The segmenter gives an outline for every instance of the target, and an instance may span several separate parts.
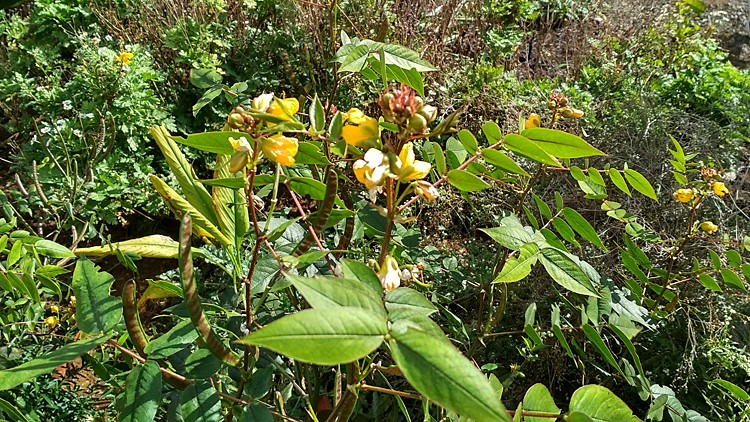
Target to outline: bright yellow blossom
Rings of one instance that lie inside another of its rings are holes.
[[[358,109],[353,108],[344,114],[345,119],[350,123],[342,128],[342,137],[349,146],[362,147],[368,142],[379,139],[380,136],[378,122],[376,119],[367,116]]]
[[[682,188],[684,189],[678,189],[673,195],[676,201],[683,203],[687,203],[691,201],[692,200],[694,196],[693,191],[692,189],[688,189]]]
[[[50,311],[55,314],[58,314],[59,312],[59,307],[56,305],[51,305],[50,307]]]
[[[59,318],[56,316],[49,316],[51,317],[47,317],[44,321],[50,328],[55,328],[59,323]]]
[[[272,161],[285,166],[291,166],[295,164],[295,157],[298,151],[298,142],[296,138],[286,137],[280,134],[278,134],[267,138],[263,139],[261,143],[261,148],[265,156]]]
[[[431,165],[426,162],[416,160],[414,151],[413,150],[413,144],[410,142],[403,146],[397,161],[393,164],[396,168],[394,172],[398,175],[399,180],[403,182],[408,182],[425,178],[429,173],[431,169]]]
[[[122,51],[119,55],[114,58],[116,62],[126,66],[130,64],[134,56],[134,54],[133,53]]]
[[[292,121],[294,116],[299,110],[299,101],[295,98],[279,99],[275,98],[267,108],[266,113],[270,114],[284,121]]]
[[[715,233],[718,229],[717,225],[710,221],[706,221],[702,223],[701,222],[700,229],[707,233],[711,234]]]
[[[717,195],[717,196],[722,197],[729,193],[729,191],[723,182],[715,182],[712,187],[713,192]]]
[[[369,190],[370,198],[374,203],[377,192],[378,192],[390,173],[390,169],[389,158],[378,149],[370,148],[362,159],[357,160],[353,166],[353,170],[358,181],[363,184]]]
[[[400,286],[401,277],[400,276],[401,273],[399,269],[397,261],[389,255],[386,258],[377,275],[385,292],[389,292],[394,289]]]
[[[527,129],[537,128],[541,126],[541,120],[539,115],[537,114],[531,114],[525,121],[524,128]]]

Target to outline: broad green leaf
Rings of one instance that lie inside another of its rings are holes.
[[[588,385],[579,388],[573,394],[570,401],[569,408],[570,412],[579,412],[587,416],[592,420],[596,422],[609,422],[613,421],[624,422],[637,422],[641,421],[637,417],[633,415],[631,409],[620,399],[616,395],[606,388],[598,385]]]
[[[438,324],[427,316],[424,310],[418,310],[413,308],[403,307],[400,307],[389,310],[388,315],[388,320],[394,324],[399,321],[413,325],[415,328],[431,335],[438,339],[444,340],[449,342],[442,329]]]
[[[197,339],[198,334],[191,320],[185,319],[171,329],[166,333],[149,342],[144,351],[152,359],[164,359],[183,349],[193,343]]]
[[[484,160],[502,170],[509,173],[518,174],[529,178],[529,174],[519,166],[503,152],[492,149],[484,148],[481,153]]]
[[[724,283],[732,287],[739,289],[743,291],[747,291],[747,290],[739,276],[733,271],[725,268],[720,271]]]
[[[532,194],[532,197],[539,211],[540,215],[542,219],[548,221],[552,219],[552,214],[551,210],[547,204],[540,198],[536,194]]]
[[[330,162],[321,151],[319,147],[313,142],[299,142],[298,151],[295,160],[297,164],[305,164],[326,165],[331,164]]]
[[[419,72],[428,72],[438,70],[428,62],[420,57],[419,53],[402,46],[394,44],[387,44],[366,39],[360,41],[361,45],[369,46],[370,52],[379,52],[382,50],[386,65],[394,65],[402,69],[407,70],[413,69]]]
[[[559,166],[560,162],[546,152],[535,143],[523,136],[516,134],[509,134],[504,137],[503,145],[510,150],[518,154],[540,163],[553,166]]]
[[[223,87],[221,85],[217,85],[206,90],[205,92],[193,106],[192,109],[193,116],[197,116],[200,110],[211,102],[219,96],[220,96],[223,91]]]
[[[365,309],[377,314],[385,314],[380,294],[372,289],[369,285],[358,280],[333,277],[303,277],[287,274],[287,278],[298,290],[313,308],[350,307]]]
[[[570,208],[563,208],[563,216],[567,222],[580,236],[601,249],[606,252],[607,249],[599,237],[595,229],[589,224],[587,220],[576,211]]]
[[[725,254],[728,260],[731,267],[737,269],[741,267],[742,263],[742,258],[740,254],[735,250],[728,250]]]
[[[503,421],[510,422],[510,418],[498,398],[496,393],[480,370],[476,367],[449,342],[417,329],[411,324],[405,321],[397,321],[392,325],[390,345],[393,358],[411,385],[424,396],[449,410],[473,419],[478,422]]]
[[[176,259],[178,250],[178,242],[166,236],[160,235],[152,235],[144,237],[97,247],[79,248],[74,251],[76,255],[84,255],[92,257],[99,257],[115,255],[118,248],[121,252],[135,254],[141,257],[154,258],[169,258]],[[196,256],[203,256],[203,251],[198,248],[193,248],[192,253]]]
[[[606,185],[600,171],[592,167],[587,168],[587,173],[592,182],[603,187],[607,186]]]
[[[329,142],[335,143],[340,140],[343,124],[343,118],[341,112],[336,112],[333,117],[328,127]]]
[[[745,402],[750,401],[750,395],[744,390],[740,387],[728,381],[722,379],[711,381],[711,383],[718,385],[724,389],[732,395],[736,399]]]
[[[239,342],[263,347],[300,361],[322,365],[333,365],[350,362],[363,357],[372,352],[380,346],[387,331],[384,317],[374,312],[359,308],[336,307],[333,308],[308,309],[286,316],[243,338]]]
[[[202,379],[206,379],[215,375],[220,370],[222,363],[211,351],[202,348],[194,351],[185,361],[185,369],[187,373],[191,378]]]
[[[105,333],[116,326],[122,315],[122,307],[121,302],[118,298],[110,296],[110,289],[114,279],[110,274],[102,271],[85,257],[79,257],[73,274],[72,287],[77,300],[76,309],[76,317],[77,327],[86,334]]]
[[[603,340],[599,333],[593,327],[588,324],[584,324],[582,327],[584,333],[589,340],[595,347],[600,354],[605,360],[608,363],[614,368],[622,375],[624,376],[623,371],[617,363],[612,353],[606,345]]]
[[[461,143],[466,150],[470,155],[474,155],[479,148],[478,142],[472,133],[465,129],[459,131],[457,135]]]
[[[223,419],[221,413],[221,402],[218,394],[215,388],[207,381],[201,380],[193,383],[180,393],[180,412],[182,416],[183,422],[221,422]]]
[[[464,192],[474,192],[483,190],[490,187],[490,185],[478,177],[464,170],[459,170],[455,169],[448,172],[447,177],[451,185]]]
[[[627,195],[632,196],[630,191],[625,180],[619,170],[612,168],[607,173],[610,179],[616,187]]]
[[[41,255],[53,258],[72,258],[76,256],[66,247],[55,242],[46,239],[42,239],[34,243],[34,247],[40,255]]]
[[[159,406],[162,400],[162,378],[158,363],[149,361],[132,369],[125,382],[125,392],[122,398],[122,406],[118,418],[118,422],[126,421],[139,422],[148,422],[153,421]]]
[[[637,191],[646,196],[656,201],[658,201],[656,194],[653,188],[647,179],[642,175],[636,171],[631,169],[625,169],[624,172],[625,178],[630,185]]]
[[[222,79],[221,75],[214,69],[206,68],[201,69],[191,69],[190,74],[190,82],[196,87],[200,89],[207,89],[221,83]]]
[[[377,293],[379,297],[382,295],[382,286],[377,276],[372,268],[359,261],[344,258],[340,261],[344,277],[350,279],[355,279],[366,284]]]
[[[385,306],[389,313],[397,309],[408,309],[423,315],[428,316],[437,311],[434,305],[421,293],[413,289],[405,287],[400,287],[387,293],[385,297]]]
[[[578,248],[581,249],[581,246],[575,237],[575,233],[571,227],[562,219],[556,216],[552,221],[553,226],[560,236],[566,241]]]
[[[583,158],[593,156],[602,156],[607,155],[595,148],[579,137],[562,131],[544,128],[533,128],[522,131],[521,135],[531,140],[549,155],[560,158]]]
[[[240,422],[274,422],[274,419],[268,408],[260,404],[251,404],[244,409]]]
[[[501,129],[496,123],[492,122],[487,122],[482,126],[482,130],[488,140],[490,144],[494,144],[498,142],[503,138]]]
[[[530,274],[532,266],[537,262],[539,255],[539,247],[534,243],[529,243],[521,246],[518,258],[509,258],[498,275],[493,281],[493,283],[507,283],[519,281],[523,279]]]
[[[446,140],[446,145],[445,150],[447,163],[450,168],[458,168],[467,158],[468,154],[462,143],[454,137],[451,137]]]
[[[533,241],[528,232],[521,227],[513,226],[500,226],[495,228],[479,229],[481,230],[502,246],[508,249],[515,250],[520,250],[525,245]]]
[[[300,195],[309,197],[315,200],[323,200],[325,195],[326,185],[319,181],[311,178],[297,177],[289,178],[289,184],[294,192]]]
[[[370,48],[365,45],[359,45],[349,50],[348,55],[345,56],[341,62],[341,66],[339,67],[338,72],[360,72],[366,64],[370,53]],[[339,56],[338,52],[336,56]]]
[[[233,155],[235,152],[228,138],[233,138],[239,140],[243,135],[242,133],[229,131],[220,131],[218,132],[207,132],[187,135],[186,138],[175,136],[171,137],[174,141],[187,146],[203,151],[216,154],[229,155]]]
[[[107,340],[109,336],[89,338],[65,345],[53,351],[18,366],[0,371],[0,391],[11,389],[40,375],[50,373],[56,368],[61,365],[71,361],[90,351]]]
[[[538,383],[528,389],[523,399],[523,404],[525,412],[531,412],[552,414],[559,415],[561,411],[556,405],[548,389],[542,384]],[[557,418],[538,417],[524,416],[524,422],[554,422]]]
[[[698,275],[698,278],[700,283],[706,288],[712,291],[722,292],[722,289],[714,279],[714,278],[704,273]]]
[[[573,260],[568,257],[566,253],[555,248],[543,248],[541,251],[541,262],[554,281],[572,292],[595,297],[600,297],[589,278]]]

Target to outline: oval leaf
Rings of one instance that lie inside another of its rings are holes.
[[[631,169],[625,169],[624,172],[625,178],[630,185],[637,191],[646,196],[656,201],[658,201],[656,194],[653,188],[648,180],[642,175],[636,171]]]
[[[313,308],[350,307],[366,309],[379,314],[385,314],[380,294],[373,289],[367,284],[357,280],[332,277],[301,277],[287,274],[287,279],[295,286]]]
[[[526,393],[523,400],[524,411],[553,414],[559,415],[561,410],[556,405],[548,389],[543,385],[538,383],[529,388]],[[545,417],[535,417],[528,416],[524,417],[524,422],[553,422],[557,419],[554,417],[549,418]]]
[[[622,422],[638,422],[641,420],[634,416],[630,408],[620,399],[616,395],[606,388],[598,385],[587,385],[576,390],[571,398],[569,408],[570,412],[579,412],[597,422],[617,421]]]
[[[474,192],[483,190],[491,186],[478,177],[466,171],[457,169],[448,172],[447,177],[451,185],[462,191],[469,192]]]
[[[117,421],[147,422],[153,421],[161,401],[162,382],[161,373],[158,364],[152,361],[148,361],[143,365],[138,366],[131,371],[126,380],[125,390],[122,409],[118,417]]]
[[[595,297],[600,297],[589,278],[573,260],[568,257],[566,253],[555,248],[544,248],[541,252],[541,262],[554,281],[572,292]]]
[[[537,162],[548,165],[558,166],[561,164],[557,160],[542,149],[536,144],[527,138],[517,134],[509,134],[504,137],[503,145],[511,151]]]
[[[484,160],[502,170],[510,173],[517,174],[529,177],[529,174],[519,166],[503,152],[491,149],[483,149],[481,153]]]
[[[543,150],[547,153],[555,157],[562,158],[581,158],[593,156],[602,156],[607,155],[595,148],[579,137],[566,132],[552,129],[542,128],[533,128],[522,131],[521,135],[533,141]]]

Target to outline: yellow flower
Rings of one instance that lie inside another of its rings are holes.
[[[115,61],[121,64],[126,66],[130,64],[134,56],[134,54],[133,53],[122,51],[119,55],[115,57]]]
[[[524,128],[527,129],[537,128],[541,126],[541,122],[540,117],[538,114],[531,114],[525,121]]]
[[[56,316],[49,316],[51,317],[47,317],[44,321],[50,328],[55,328],[59,323],[59,318]]]
[[[700,229],[707,233],[711,234],[715,233],[718,229],[718,228],[719,227],[710,221],[706,221],[702,223],[701,222]]]
[[[265,113],[268,109],[270,105],[274,98],[274,93],[266,93],[268,94],[263,94],[259,96],[252,100],[251,104],[251,108],[256,111]]]
[[[717,196],[722,197],[729,193],[729,191],[726,187],[724,183],[720,182],[715,182],[712,187],[713,192],[717,195]]]
[[[244,152],[249,153],[253,151],[246,137],[241,137],[238,139],[232,138],[234,137],[229,137],[228,140],[232,147],[235,152]]]
[[[367,116],[358,109],[353,108],[344,114],[344,118],[351,124],[347,125],[342,128],[342,136],[347,144],[356,147],[363,147],[368,142],[379,139],[380,136],[378,122],[376,119]]]
[[[423,198],[427,201],[432,201],[436,199],[439,195],[439,193],[435,187],[435,186],[428,182],[423,180],[420,180],[416,182],[414,189],[417,195]]]
[[[58,314],[59,312],[59,307],[56,305],[51,305],[50,307],[50,311],[53,313]]]
[[[262,140],[261,148],[265,156],[272,161],[285,166],[291,166],[295,164],[295,157],[298,151],[298,142],[296,138],[285,137],[280,134],[278,134]]]
[[[678,189],[673,195],[676,201],[683,203],[687,203],[691,201],[694,197],[692,189],[686,189],[682,188],[684,189]]]
[[[429,173],[431,169],[431,165],[426,162],[416,160],[413,148],[413,144],[410,142],[403,146],[401,151],[395,164],[396,169],[395,173],[399,176],[399,180],[403,182],[408,182],[425,178]]]
[[[385,292],[389,292],[394,289],[400,286],[401,279],[400,276],[401,273],[399,269],[397,261],[392,256],[387,256],[377,275]]]
[[[364,185],[369,191],[371,201],[375,201],[376,195],[387,178],[390,170],[389,160],[387,156],[377,149],[371,148],[367,152],[363,158],[356,161],[353,166],[353,170],[358,181]]]
[[[299,110],[299,101],[295,98],[281,99],[275,98],[266,109],[266,113],[270,114],[284,121],[293,121],[293,117]]]

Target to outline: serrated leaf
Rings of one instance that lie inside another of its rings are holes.
[[[461,191],[468,192],[474,192],[483,190],[489,188],[490,185],[478,177],[464,170],[459,170],[455,169],[448,172],[447,177],[451,185],[452,185]]]
[[[263,347],[300,361],[322,365],[333,365],[350,362],[365,356],[379,347],[387,331],[385,318],[374,312],[358,308],[335,307],[335,308],[308,309],[286,316],[243,338],[239,342]]]
[[[449,342],[417,329],[411,324],[405,321],[398,321],[393,324],[390,343],[393,358],[412,386],[424,396],[449,410],[473,419],[478,422],[503,421],[510,422],[510,418],[498,398],[496,393],[483,374]]]
[[[521,135],[531,140],[549,155],[559,158],[582,158],[594,156],[604,156],[605,154],[592,146],[578,136],[565,132],[553,129],[541,128],[534,128],[524,130]]]
[[[78,328],[85,333],[106,333],[117,325],[122,315],[122,307],[121,302],[118,298],[110,296],[110,289],[114,279],[110,274],[102,271],[85,257],[80,257],[74,270],[72,284],[73,291],[77,299],[76,310],[76,320]]]
[[[158,408],[161,403],[162,381],[161,373],[158,364],[152,361],[149,361],[144,364],[136,367],[132,369],[125,382],[125,392],[122,397],[123,403],[117,418],[118,422],[128,421],[133,422],[149,422],[154,420]]]
[[[555,248],[543,248],[541,251],[541,261],[547,271],[554,281],[572,292],[595,297],[600,297],[589,278],[573,260],[568,257],[566,253]]]

